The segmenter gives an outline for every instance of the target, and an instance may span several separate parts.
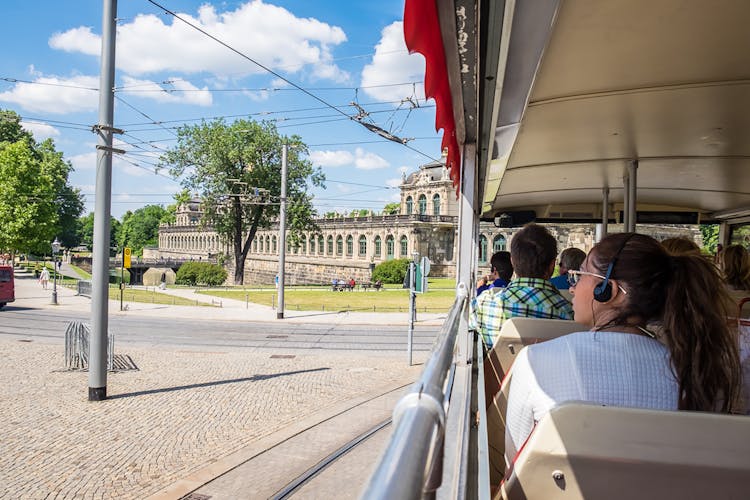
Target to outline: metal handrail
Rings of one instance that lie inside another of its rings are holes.
[[[435,342],[433,350],[418,381],[412,387],[409,393],[398,402],[393,413],[394,430],[389,444],[362,495],[362,499],[417,499],[421,497],[430,472],[441,458],[439,451],[442,447],[445,419],[443,386],[452,363],[461,315],[466,302],[467,294],[466,288],[462,284],[458,290],[457,297]]]

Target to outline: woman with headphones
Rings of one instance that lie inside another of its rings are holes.
[[[620,233],[605,237],[593,248],[578,271],[569,271],[575,321],[590,327],[588,331],[575,333],[522,349],[513,364],[506,424],[506,459],[510,460],[528,437],[537,421],[554,406],[565,401],[582,401],[614,406],[666,410],[687,410],[731,412],[737,401],[741,380],[737,339],[727,323],[725,288],[715,266],[699,254],[671,255],[652,237],[634,233]],[[650,330],[649,325],[658,328],[658,337]]]

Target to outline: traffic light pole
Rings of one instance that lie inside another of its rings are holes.
[[[412,260],[409,265],[409,274],[410,278],[409,289],[410,302],[409,309],[409,319],[408,342],[407,350],[409,367],[413,365],[413,341],[414,327],[416,312],[416,293],[415,289],[416,283],[416,263]]]

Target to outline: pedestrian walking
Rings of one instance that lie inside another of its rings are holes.
[[[46,266],[44,267],[43,267],[41,272],[39,276],[39,283],[41,284],[44,289],[47,289],[50,276],[49,277],[49,272]]]

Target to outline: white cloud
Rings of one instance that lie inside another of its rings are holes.
[[[90,170],[96,168],[96,152],[92,150],[92,152],[75,155],[68,158],[71,163],[76,171]]]
[[[408,55],[403,35],[403,23],[399,21],[393,23],[382,30],[381,39],[375,48],[375,54],[371,62],[363,68],[361,76],[361,85],[365,94],[382,101],[397,101],[411,96],[415,90],[417,98],[424,99],[424,87],[421,83],[416,85],[416,89],[410,85],[367,88],[378,85],[388,85],[397,83],[420,82],[424,79],[425,67],[424,57],[419,54]]]
[[[128,76],[123,76],[122,81],[123,83],[121,92],[127,94],[143,98],[153,99],[158,102],[167,103],[182,103],[203,106],[210,106],[212,103],[212,95],[207,87],[199,88],[187,81],[176,77],[169,78],[166,83],[161,84],[150,80],[144,80],[138,79]]]
[[[11,90],[0,93],[0,101],[14,103],[27,111],[57,114],[63,114],[72,112],[91,111],[98,109],[98,77],[80,75],[67,78],[54,76],[36,77],[33,83],[17,82]]]
[[[311,151],[309,156],[314,165],[322,167],[332,167],[353,166],[358,169],[365,170],[371,170],[385,168],[390,166],[389,162],[380,156],[372,152],[368,152],[361,148],[356,148],[354,153],[345,150],[325,151]]]
[[[312,151],[308,154],[310,159],[314,165],[322,167],[338,167],[350,165],[354,162],[354,156],[351,152],[342,150],[336,151]]]
[[[60,136],[60,131],[56,128],[50,125],[44,123],[21,121],[21,127],[31,133],[38,142],[48,138],[51,138]]]
[[[130,162],[119,155],[113,155],[112,166],[113,172],[122,172],[130,176],[141,177],[153,172],[153,166],[146,164],[142,164],[136,159],[129,158]],[[76,171],[95,170],[97,165],[97,151],[75,155],[68,158]],[[138,163],[141,167],[136,166],[131,163]]]
[[[346,41],[346,35],[340,27],[330,25],[313,18],[299,18],[285,8],[265,3],[261,0],[253,0],[240,5],[235,11],[218,12],[210,3],[199,7],[197,17],[187,13],[177,13],[183,18],[257,61],[273,69],[294,73],[305,71],[310,77],[346,81],[350,76],[333,63],[332,48]],[[163,71],[194,73],[209,73],[220,76],[264,73],[262,69],[176,19],[167,25],[157,15],[138,15],[133,21],[118,26],[116,63],[119,68],[135,76]],[[99,36],[92,34],[90,28],[81,27],[53,35],[49,43],[53,48],[92,55],[99,54]]]
[[[393,188],[398,187],[402,184],[402,179],[400,178],[393,178],[395,179],[390,179],[386,180],[386,185]]]
[[[385,168],[390,166],[389,162],[380,156],[374,153],[364,151],[361,147],[355,150],[355,157],[356,155],[355,164],[356,168],[364,170],[371,170]]]

